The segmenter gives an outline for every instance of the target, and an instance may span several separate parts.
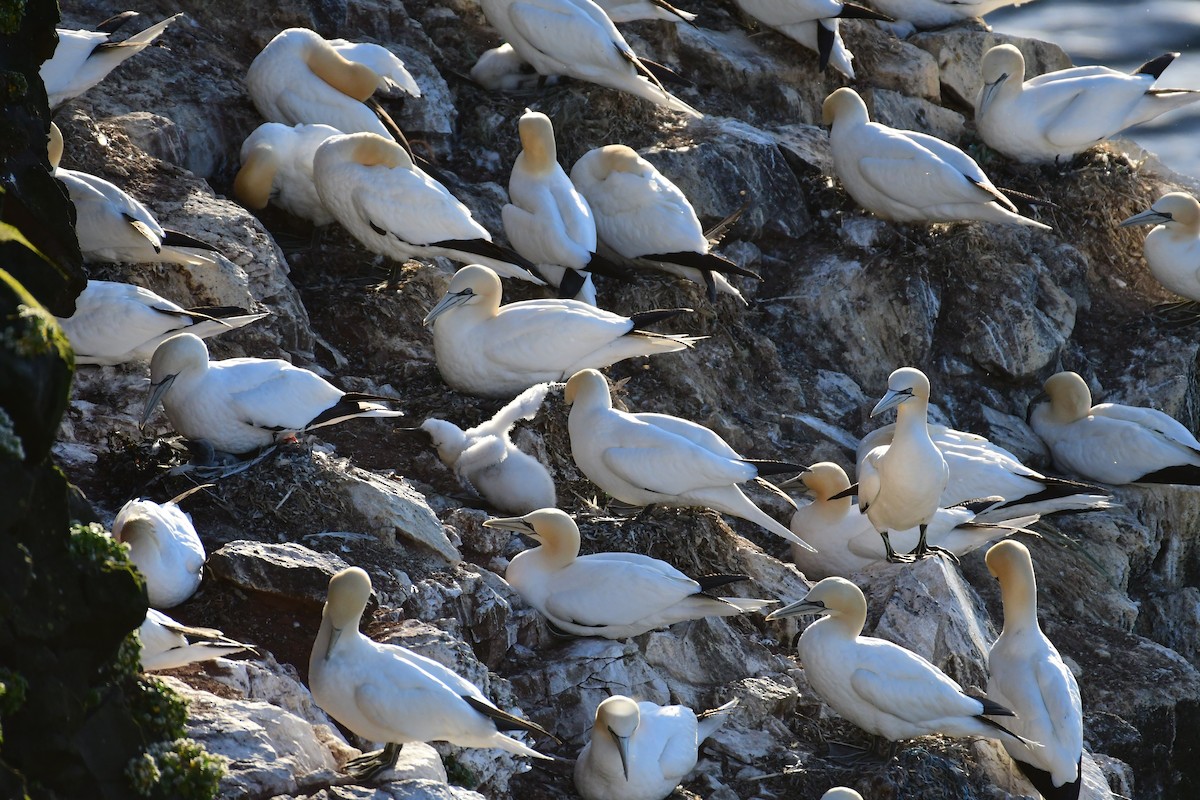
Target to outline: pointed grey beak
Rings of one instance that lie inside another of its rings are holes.
[[[324,660],[328,661],[336,644],[342,633],[343,630],[332,626],[331,630],[332,630],[329,643],[327,649]]]
[[[434,307],[426,316],[423,321],[423,325],[427,327],[433,323],[437,318],[449,310],[469,302],[476,294],[469,288],[457,293],[447,293]]]
[[[488,528],[511,531],[517,533],[529,536],[536,537],[536,532],[533,526],[521,517],[513,517],[509,518],[491,518],[484,521],[483,526]]]
[[[1152,208],[1132,216],[1119,223],[1118,227],[1127,227],[1145,225],[1157,225],[1172,221],[1173,219],[1172,214],[1156,211]]]
[[[1031,399],[1028,404],[1025,418],[1026,424],[1030,423],[1033,410],[1041,403],[1049,401],[1050,399],[1049,395],[1043,391],[1038,394]]]
[[[982,116],[987,110],[1002,85],[1006,82],[1009,76],[1006,72],[993,82],[984,86],[980,100],[977,117]]]
[[[827,610],[825,605],[819,601],[809,601],[807,597],[776,610],[765,617],[768,621],[803,615],[824,614]]]
[[[895,390],[889,389],[882,399],[877,403],[871,412],[870,416],[874,417],[885,411],[896,407],[914,396],[911,389]]]
[[[628,737],[619,736],[610,726],[607,730],[616,743],[622,766],[625,779],[628,781],[629,777],[628,757],[629,741]]]
[[[177,374],[167,375],[161,382],[152,386],[152,390],[145,406],[139,422],[139,427],[144,427],[154,410],[170,388],[177,377]]]

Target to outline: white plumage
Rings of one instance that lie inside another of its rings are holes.
[[[1022,5],[1030,0],[869,0],[874,8],[897,19],[908,22],[920,29],[945,27],[967,19],[982,17],[999,8]]]
[[[533,67],[521,58],[510,43],[506,42],[499,46],[486,51],[480,55],[470,72],[471,79],[485,88],[493,91],[520,92],[532,90],[541,83],[549,85],[556,82],[556,76],[540,76]]]
[[[1120,223],[1121,227],[1150,224],[1156,226],[1147,234],[1144,245],[1144,255],[1151,273],[1166,288],[1191,301],[1200,301],[1200,204],[1194,196],[1181,192],[1173,192],[1165,195],[1153,203],[1150,209],[1135,215]]]
[[[163,504],[139,499],[130,501],[121,508],[112,524],[112,538],[128,546],[130,559],[145,579],[149,603],[152,608],[171,608],[185,601],[195,593],[202,581],[202,570],[206,557],[203,546],[188,514],[179,509],[177,503],[192,492],[190,491]]]
[[[684,11],[673,6],[665,0],[595,0],[614,23],[656,19],[672,22],[691,22],[696,18],[696,14]]]
[[[852,80],[855,76],[852,64],[853,56],[844,44],[840,33],[839,18],[891,19],[883,15],[844,0],[735,0],[740,9],[763,24],[785,35],[819,55],[821,70],[829,63]]]
[[[81,94],[99,82],[114,68],[152,43],[173,22],[183,15],[176,14],[120,42],[112,42],[109,33],[84,30],[57,29],[58,43],[51,58],[42,63],[39,72],[46,89],[50,108],[52,109]]]
[[[313,175],[313,161],[317,148],[328,139],[342,133],[336,127],[320,124],[299,124],[292,126],[269,121],[259,126],[243,142],[240,153],[241,165],[233,186],[234,196],[247,207],[256,210],[262,209],[270,202],[294,215],[308,220],[319,227],[334,222],[334,217],[324,205],[317,191]]]
[[[413,77],[407,70],[402,60],[386,47],[373,43],[360,43],[350,42],[344,39],[327,40],[335,51],[349,61],[367,66],[380,77],[375,89],[385,96],[399,96],[405,94],[415,97],[421,97],[420,88]]]
[[[235,641],[225,636],[220,630],[186,626],[151,607],[138,631],[141,644],[140,663],[142,671],[174,669],[193,663],[222,657],[246,650],[255,651],[252,646]]]

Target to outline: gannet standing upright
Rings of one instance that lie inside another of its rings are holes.
[[[400,646],[376,643],[359,632],[359,624],[372,590],[370,578],[361,568],[351,567],[339,572],[330,579],[321,625],[314,642],[309,665],[309,682],[315,703],[345,727],[367,740],[384,743],[384,748],[348,761],[346,771],[357,778],[368,778],[394,765],[404,742],[447,741],[465,747],[496,748],[527,757],[548,758],[503,732],[521,730],[552,736],[537,725],[504,712],[487,699],[475,685],[439,663]]]
[[[178,502],[197,490],[193,489],[163,504],[141,499],[131,500],[120,509],[112,525],[112,539],[127,545],[130,559],[145,579],[149,603],[152,608],[171,608],[187,600],[198,588],[202,579],[202,569],[206,558],[205,551],[189,515],[179,509]]]
[[[985,554],[989,572],[1000,581],[1004,618],[1003,632],[990,649],[988,660],[988,698],[1015,711],[1016,719],[1007,723],[1011,731],[1029,741],[1040,743],[1040,747],[1031,747],[1018,741],[1002,740],[1002,744],[1023,773],[1046,800],[1078,800],[1082,782],[1081,765],[1083,738],[1081,697],[1075,677],[1063,661],[1056,648],[1042,632],[1038,623],[1036,579],[1029,551],[1023,544],[1011,540],[997,543]]]
[[[1150,209],[1130,217],[1120,223],[1120,227],[1139,225],[1155,225],[1145,238],[1144,255],[1151,273],[1166,288],[1191,301],[1200,302],[1200,204],[1194,196],[1180,192],[1173,192],[1165,195],[1154,202]]]
[[[575,766],[574,779],[576,788],[583,800],[664,800],[697,764],[699,745],[723,725],[728,715],[739,703],[736,699],[698,716],[686,705],[660,706],[651,702],[637,702],[623,695],[614,695],[598,704],[589,742],[580,753]]]
[[[328,139],[343,133],[332,126],[320,124],[299,124],[292,126],[268,121],[255,129],[243,142],[240,153],[241,165],[233,184],[233,195],[247,207],[259,211],[271,202],[293,215],[306,219],[318,226],[330,224],[335,218],[324,206],[317,191],[313,175],[313,161],[317,148]]]
[[[736,485],[770,474],[804,471],[805,467],[778,462],[744,459],[713,431],[687,420],[664,414],[623,412],[613,408],[606,378],[594,369],[584,369],[570,377],[565,390],[565,401],[572,406],[568,423],[573,459],[582,472],[601,489],[621,502],[636,505],[702,506],[745,519],[803,548],[810,546],[755,505]]]
[[[140,52],[148,46],[173,22],[183,15],[178,13],[122,41],[112,42],[108,32],[57,29],[58,43],[52,57],[42,63],[39,72],[46,89],[50,108],[54,109],[68,100],[83,93],[99,82],[112,70],[128,58]]]
[[[975,100],[975,119],[979,136],[989,146],[1020,162],[1045,162],[1068,159],[1125,129],[1152,119],[1175,108],[1200,100],[1200,90],[1154,88],[1154,83],[1178,53],[1168,53],[1147,63],[1130,75],[1104,67],[1078,67],[1047,73],[1025,82],[1025,65],[1023,53],[1010,43],[988,49],[980,62],[983,84]]]
[[[1169,415],[1155,409],[1107,403],[1092,406],[1090,390],[1081,376],[1073,372],[1060,372],[1045,380],[1043,394],[1034,398],[1029,407],[1029,424],[1047,445],[1056,466],[1063,471],[1092,480],[1118,485],[1133,483],[1166,483],[1200,485],[1200,443],[1189,430]]]
[[[829,63],[852,80],[855,76],[852,63],[853,56],[842,41],[839,28],[839,18],[855,18],[893,21],[889,16],[844,0],[736,0],[736,4],[742,11],[769,27],[780,32],[809,49],[818,52],[820,69],[824,70]]]
[[[874,448],[859,462],[858,481],[859,506],[883,539],[888,562],[909,560],[896,554],[889,539],[889,530],[903,530],[919,525],[920,532],[917,546],[909,555],[921,559],[929,551],[942,552],[941,548],[932,548],[927,545],[927,526],[939,506],[940,497],[949,479],[949,470],[943,457],[930,438],[927,427],[927,412],[930,390],[928,378],[918,369],[905,367],[896,370],[889,376],[887,392],[871,411],[872,417],[892,408],[897,408],[896,428],[892,443]]]
[[[892,128],[870,121],[865,102],[852,88],[842,87],[830,94],[823,104],[823,123],[831,126],[830,138],[835,173],[851,197],[864,208],[882,218],[903,222],[946,222],[974,220],[1023,225],[1049,230],[1049,226],[1020,215],[1013,204],[991,182],[976,162],[960,149],[935,137],[913,131]]]

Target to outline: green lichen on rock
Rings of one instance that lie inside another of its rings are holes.
[[[27,0],[4,0],[0,5],[0,34],[11,35],[17,32],[24,16]]]
[[[220,779],[225,773],[226,761],[223,757],[210,754],[198,743],[186,737],[173,740],[156,743],[139,756],[131,760],[126,768],[126,774],[139,795],[154,800],[211,800],[218,792]]]
[[[179,739],[184,735],[187,716],[187,701],[163,682],[153,678],[145,678],[137,680],[135,692],[130,698],[136,721],[140,724],[157,739]]]
[[[66,338],[52,316],[41,307],[18,304],[15,314],[0,333],[0,346],[10,349],[20,357],[33,358],[57,353],[60,357],[73,363],[73,353]]]

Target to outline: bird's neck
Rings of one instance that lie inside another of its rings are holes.
[[[578,555],[580,544],[578,537],[571,541],[568,536],[567,540],[551,541],[545,542],[534,551],[542,564],[546,569],[560,570],[566,568],[575,561]]]
[[[896,432],[895,438],[899,438],[902,431],[906,437],[919,437],[931,441],[928,430],[927,419],[927,402],[919,397],[915,397],[900,405],[897,409]]]
[[[1001,589],[1004,618],[1003,632],[1015,633],[1025,630],[1039,630],[1037,615],[1036,583],[1023,580],[1012,580],[1001,585]]]

